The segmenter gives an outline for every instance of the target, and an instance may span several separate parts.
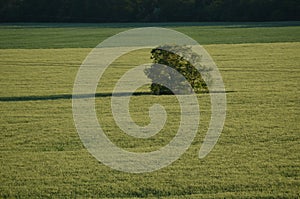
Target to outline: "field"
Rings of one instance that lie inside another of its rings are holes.
[[[198,159],[198,152],[208,127],[210,119],[210,98],[208,94],[198,94],[201,114],[199,131],[190,148],[176,162],[165,168],[151,173],[139,174],[125,173],[113,170],[99,162],[85,149],[77,133],[72,116],[72,94],[73,84],[79,67],[92,48],[108,37],[127,29],[144,26],[144,24],[6,24],[0,25],[0,166],[0,198],[300,198],[300,192],[300,67],[300,22],[275,22],[273,23],[227,23],[151,24],[170,28],[189,35],[203,45],[217,64],[223,78],[227,93],[227,115],[225,125],[218,143],[209,155],[203,159]],[[115,83],[126,70],[141,63],[149,62],[150,52],[146,49],[126,54],[115,61],[105,73],[98,86],[96,102],[97,117],[108,137],[119,146],[129,151],[146,152],[156,150],[168,143],[176,133],[179,125],[179,106],[174,96],[162,96],[140,95],[132,97],[130,107],[131,116],[137,124],[144,125],[149,124],[148,107],[157,102],[165,106],[168,114],[167,123],[160,133],[147,140],[134,138],[126,135],[115,125],[110,108],[110,94]],[[147,92],[147,87],[140,90]]]

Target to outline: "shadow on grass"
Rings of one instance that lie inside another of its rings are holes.
[[[58,95],[38,96],[26,96],[6,97],[0,97],[0,102],[17,102],[34,101],[63,100],[68,100],[73,98],[76,99],[92,98],[94,97],[98,98],[103,97],[111,97],[112,95],[112,93],[97,93],[95,94],[83,94],[79,95],[65,94]],[[119,93],[114,93],[114,96],[120,97],[129,96],[139,96],[154,95],[150,92],[136,92],[132,93],[128,92],[121,92]],[[214,91],[216,92],[211,92],[214,93],[224,93],[223,91]],[[230,93],[235,92],[237,91],[226,91],[225,93]],[[208,94],[207,91],[206,93],[202,93],[204,94]]]
[[[4,23],[0,24],[0,28],[4,29],[5,28],[23,29],[24,28],[79,28],[77,27],[86,28],[131,28],[152,27],[174,27],[187,26],[185,27],[194,26],[216,26],[241,27],[239,28],[248,27],[278,27],[295,26],[299,26],[300,22],[298,21],[272,21],[268,22],[165,22],[131,23]]]

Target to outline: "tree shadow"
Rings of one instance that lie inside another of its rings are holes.
[[[117,93],[113,93],[115,94],[110,93],[106,93],[86,94],[80,94],[76,95],[68,94],[52,95],[42,96],[26,96],[6,97],[0,97],[0,102],[17,102],[36,101],[43,101],[62,100],[69,100],[73,98],[76,99],[80,99],[91,98],[95,97],[96,98],[110,97],[113,95],[117,97],[132,96],[140,96],[155,95],[150,92],[136,92],[132,93],[128,92],[121,92]],[[210,92],[213,93],[224,93],[224,91],[213,91],[215,92]],[[225,91],[225,93],[230,93],[235,92],[237,91]],[[203,94],[209,94],[209,92],[203,92]],[[171,94],[163,94],[166,95],[173,95]]]
[[[6,97],[0,97],[0,102],[9,102],[28,101],[38,101],[65,100],[65,99],[68,100],[73,98],[76,99],[81,99],[90,98],[97,97],[95,98],[102,97],[111,97],[112,95],[112,93],[98,93],[94,94],[80,94],[76,95],[68,94],[52,95],[42,96],[26,96]],[[151,93],[149,92],[136,92],[132,94],[133,93],[127,92],[123,92],[121,93],[115,93],[114,96],[118,96],[120,97],[125,96],[129,96],[134,95],[132,96],[147,95],[151,95]]]

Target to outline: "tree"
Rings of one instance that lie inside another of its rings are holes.
[[[154,82],[161,82],[166,80],[168,82],[176,82],[176,84],[168,88],[160,84],[152,83],[150,87],[152,93],[157,95],[164,94],[172,94],[174,91],[179,94],[186,94],[192,92],[184,89],[186,86],[183,80],[178,81],[176,74],[166,68],[164,69],[159,68],[154,64],[160,64],[171,67],[181,74],[183,75],[194,91],[195,93],[206,92],[208,91],[207,83],[204,80],[201,75],[205,75],[205,79],[207,82],[210,78],[209,73],[212,70],[200,64],[201,58],[200,56],[192,51],[191,47],[183,46],[169,45],[165,45],[152,49],[151,54],[152,54],[151,59],[153,59],[153,65],[145,70],[145,74]],[[189,61],[184,58],[185,56]]]
[[[199,21],[256,21],[289,20],[300,20],[300,0],[50,0],[0,0],[0,22],[176,22]]]

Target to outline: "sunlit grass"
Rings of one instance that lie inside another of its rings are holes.
[[[299,198],[300,172],[299,135],[300,129],[299,122],[300,108],[299,104],[300,54],[300,42],[283,43],[204,45],[220,69],[227,91],[234,91],[227,94],[227,114],[225,126],[218,143],[210,154],[204,159],[198,160],[198,152],[206,132],[210,118],[209,107],[209,95],[198,95],[201,112],[201,124],[197,135],[192,145],[180,159],[168,167],[152,173],[140,174],[131,174],[115,171],[100,163],[88,153],[82,144],[76,131],[72,115],[72,105],[71,96],[74,82],[78,68],[92,48],[39,49],[0,49],[0,162],[0,197],[25,198],[47,198],[59,197],[90,198],[94,197],[129,198],[140,197],[159,198],[247,198],[251,197],[280,198]],[[132,97],[130,108],[133,119],[139,124],[144,125],[150,122],[147,109],[154,103],[162,103],[166,107],[169,118],[163,131],[149,140],[141,140],[127,136],[115,124],[110,109],[110,97],[96,97],[97,116],[103,129],[115,144],[130,151],[143,152],[155,150],[168,143],[176,131],[179,120],[179,106],[174,96],[156,96],[142,95]],[[110,92],[119,76],[129,68],[141,63],[149,58],[148,50],[136,52],[125,56],[116,61],[103,77],[96,92]]]

